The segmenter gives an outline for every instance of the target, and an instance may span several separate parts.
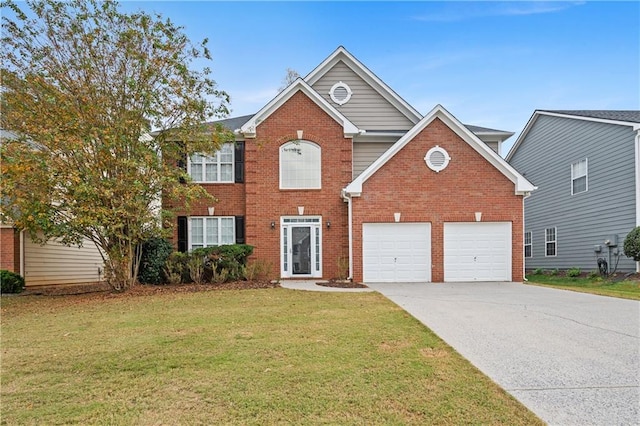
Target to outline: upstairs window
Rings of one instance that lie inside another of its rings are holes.
[[[529,231],[524,233],[524,254],[525,258],[531,258],[532,256],[532,232]]]
[[[280,189],[321,189],[321,148],[316,144],[312,142],[299,140],[286,143],[280,147]]]
[[[587,191],[588,188],[587,183],[587,176],[588,166],[587,159],[585,159],[574,163],[571,165],[572,195]]]
[[[188,167],[188,173],[194,182],[205,183],[230,183],[234,182],[234,143],[225,143],[221,148],[213,157],[197,154],[191,155]]]
[[[557,252],[557,228],[549,228],[545,229],[545,257],[551,257],[556,256]]]

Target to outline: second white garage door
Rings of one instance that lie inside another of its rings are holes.
[[[431,228],[430,223],[369,223],[363,225],[363,277],[365,282],[431,282]]]
[[[512,235],[511,222],[476,222],[472,223],[444,223],[444,281],[511,281],[512,251],[511,241]]]

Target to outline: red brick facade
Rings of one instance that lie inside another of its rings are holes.
[[[20,273],[20,233],[13,228],[9,227],[2,227],[0,230],[0,269],[8,270],[13,272]]]
[[[512,223],[512,280],[521,281],[523,277],[522,255],[523,251],[522,219],[523,215],[523,198],[515,195],[514,184],[441,121],[437,118],[417,135],[401,150],[363,184],[362,197],[353,197],[353,277],[355,281],[362,281],[362,224],[369,222],[393,222],[393,212],[401,212],[401,222],[431,222],[432,272],[432,281],[441,283],[444,279],[443,228],[444,222],[471,222],[475,221],[474,212],[482,212],[482,222],[502,221]],[[426,152],[436,145],[444,148],[452,158],[447,168],[437,174],[427,167],[424,160]]]
[[[280,271],[280,217],[298,215],[298,206],[304,206],[304,215],[322,216],[322,272],[326,278],[336,277],[338,259],[348,255],[347,204],[341,199],[340,192],[351,180],[352,140],[344,137],[342,125],[338,123],[303,93],[298,92],[256,128],[256,139],[248,139],[246,143],[245,165],[246,187],[246,242],[255,246],[254,256],[272,264],[274,271]],[[313,142],[321,147],[322,182],[320,190],[279,190],[279,147],[290,140],[297,140],[297,130],[303,130],[303,139]],[[271,229],[271,221],[276,223],[275,229]],[[331,221],[331,227],[327,228],[326,222]]]

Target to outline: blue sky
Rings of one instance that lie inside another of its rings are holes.
[[[640,2],[295,2],[203,2],[144,1],[122,3],[126,10],[141,9],[158,12],[183,26],[193,42],[208,38],[213,57],[213,76],[220,88],[231,95],[232,116],[254,113],[275,95],[289,67],[305,76],[341,44],[423,115],[437,104],[441,104],[464,123],[520,132],[535,109],[640,109]],[[517,134],[505,146],[503,156],[516,139]]]

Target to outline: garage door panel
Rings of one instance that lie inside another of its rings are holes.
[[[444,273],[445,281],[511,281],[511,262],[512,258],[511,243],[511,222],[476,222],[472,223],[444,223]]]
[[[373,224],[363,224],[363,275],[365,281],[374,282],[421,282],[430,281],[431,277],[431,229],[429,223],[377,223]]]

